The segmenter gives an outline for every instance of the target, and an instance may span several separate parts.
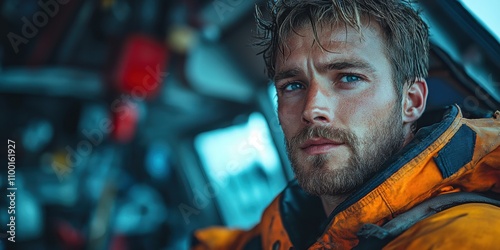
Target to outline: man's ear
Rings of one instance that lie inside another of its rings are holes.
[[[403,121],[403,124],[413,123],[419,119],[425,110],[427,98],[428,90],[426,80],[421,78],[417,78],[412,84],[404,88],[403,93],[403,113],[402,117]]]

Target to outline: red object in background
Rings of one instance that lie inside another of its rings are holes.
[[[113,127],[111,135],[117,142],[124,143],[130,142],[134,137],[138,121],[139,114],[138,113],[138,109],[136,105],[129,101],[123,100],[121,101],[117,101],[116,104],[112,104],[112,121]]]
[[[120,54],[113,80],[118,87],[120,91],[130,95],[136,99],[147,99],[155,96],[158,92],[167,75],[166,69],[169,56],[169,52],[165,45],[149,37],[140,35],[133,35],[128,38]]]
[[[112,250],[128,250],[128,243],[125,235],[121,235],[119,234],[117,235],[116,235],[112,238],[109,249]]]
[[[55,225],[56,234],[59,239],[60,240],[62,245],[62,249],[84,249],[85,238],[84,237],[82,233],[72,226],[69,222],[63,221],[58,221]]]

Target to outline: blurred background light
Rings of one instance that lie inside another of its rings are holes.
[[[500,41],[500,19],[499,15],[500,5],[500,1],[494,0],[460,0],[475,18],[479,20],[492,35],[496,38],[499,43]]]
[[[218,190],[216,197],[223,212],[225,221],[229,226],[247,228],[257,223],[264,208],[285,185],[286,181],[283,175],[278,154],[271,139],[271,135],[265,118],[259,113],[253,113],[248,116],[248,120],[242,124],[235,125],[225,128],[199,134],[195,139],[195,145],[212,185]]]

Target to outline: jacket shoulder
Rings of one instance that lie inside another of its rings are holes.
[[[276,230],[280,229],[281,219],[279,215],[279,205],[281,194],[277,196],[265,210],[261,218],[261,221],[250,230],[245,230],[233,229],[222,227],[211,227],[194,231],[192,236],[191,249],[196,250],[205,250],[212,249],[210,250],[223,249],[261,249],[266,239],[262,239],[262,235],[267,235],[271,234],[274,235]]]
[[[469,203],[448,209],[427,218],[419,222],[400,235],[382,249],[494,249],[500,245],[500,212],[500,207],[488,204],[478,203]]]
[[[248,231],[239,230],[235,230],[219,227],[213,227],[196,231],[193,235],[193,249],[274,249],[277,247],[280,249],[288,249],[294,246],[300,248],[305,248],[314,242],[321,230],[319,226],[326,218],[319,198],[305,193],[298,185],[295,179],[288,184],[288,185],[270,204],[264,211],[260,221],[255,227]]]

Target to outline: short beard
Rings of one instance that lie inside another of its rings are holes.
[[[373,126],[373,132],[367,135],[365,139],[361,140],[352,132],[340,129],[323,126],[310,126],[305,128],[289,140],[286,140],[286,148],[296,177],[300,186],[308,193],[319,196],[326,195],[332,196],[343,195],[350,193],[359,187],[375,174],[380,171],[384,163],[393,155],[402,148],[404,141],[404,136],[401,115],[401,109],[396,106],[387,120],[377,126]],[[352,154],[345,166],[339,167],[332,169],[327,165],[329,159],[337,156],[324,154],[308,156],[304,159],[299,159],[299,155],[300,147],[305,141],[315,137],[319,137],[342,142],[351,150]]]

